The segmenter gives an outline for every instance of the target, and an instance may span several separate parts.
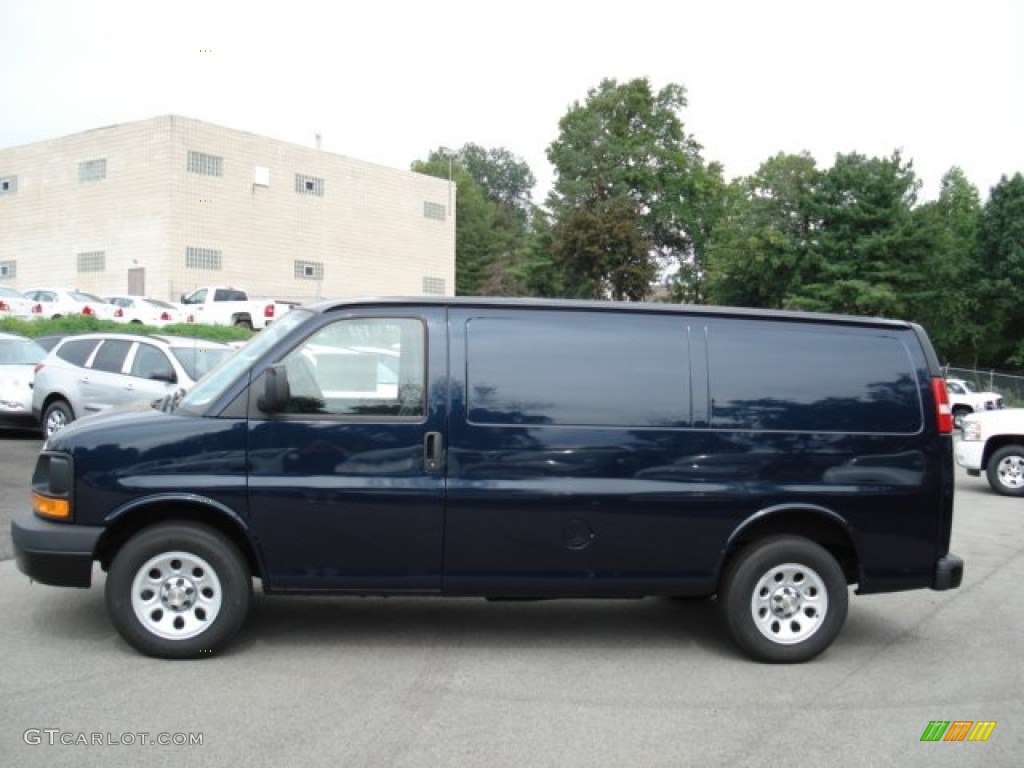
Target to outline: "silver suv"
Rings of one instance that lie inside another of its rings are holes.
[[[188,388],[235,350],[224,344],[191,338],[155,335],[149,336],[113,333],[91,333],[64,337],[36,367],[33,394],[33,413],[40,423],[44,437],[49,437],[75,419],[96,413],[117,405],[158,399],[179,388]]]

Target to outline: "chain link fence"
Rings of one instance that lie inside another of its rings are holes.
[[[1024,376],[1009,374],[991,370],[970,369],[945,366],[945,373],[947,377],[959,378],[968,382],[973,390],[980,392],[989,391],[1002,395],[1005,407],[1024,407]]]

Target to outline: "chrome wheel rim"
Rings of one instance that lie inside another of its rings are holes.
[[[751,612],[754,623],[763,636],[775,643],[789,645],[805,641],[817,632],[824,622],[828,609],[828,597],[824,581],[816,571],[802,564],[787,563],[770,568],[757,580],[751,599]]]
[[[140,623],[152,634],[168,640],[182,640],[194,637],[206,630],[218,616],[222,603],[221,583],[214,570],[203,558],[191,553],[176,551],[159,554],[147,561],[138,571],[133,581],[131,599],[133,610]]]
[[[55,409],[46,417],[46,435],[51,436],[65,427],[69,422],[63,410]]]
[[[997,466],[997,472],[1000,483],[1007,488],[1016,490],[1024,487],[1024,457],[1016,455],[1004,457]]]

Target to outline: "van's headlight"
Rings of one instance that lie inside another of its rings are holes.
[[[32,507],[36,514],[47,519],[70,522],[73,516],[72,494],[73,482],[73,474],[71,458],[65,455],[43,453],[38,458],[32,480]]]
[[[978,441],[982,440],[982,431],[980,423],[972,421],[965,421],[963,425],[962,435],[962,439],[966,441]]]

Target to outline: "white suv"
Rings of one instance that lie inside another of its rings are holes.
[[[950,406],[956,427],[961,428],[964,417],[971,413],[992,410],[1003,409],[1003,397],[993,392],[976,392],[966,380],[957,378],[947,378],[946,383]]]
[[[190,338],[167,336],[146,336],[116,333],[91,333],[64,337],[36,367],[33,394],[32,411],[39,422],[44,436],[49,437],[75,419],[127,403],[156,400],[181,387],[188,388],[225,358],[235,353],[232,348],[224,344]]]

